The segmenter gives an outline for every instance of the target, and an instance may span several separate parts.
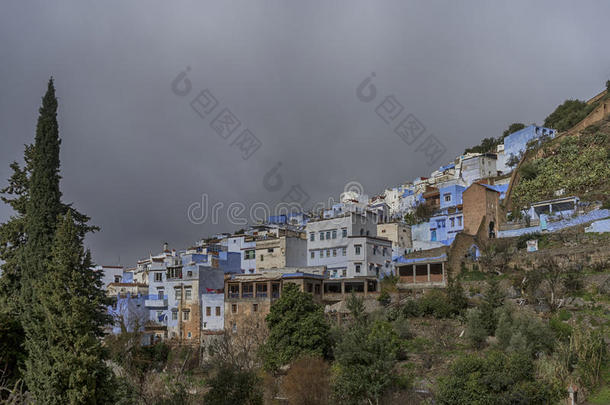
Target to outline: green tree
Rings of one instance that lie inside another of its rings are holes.
[[[451,307],[451,312],[455,315],[459,315],[466,309],[468,305],[468,301],[463,289],[463,288],[459,279],[455,279],[449,275],[447,288],[446,292],[448,301]]]
[[[21,278],[23,302],[26,312],[31,306],[33,289],[32,282],[45,273],[56,229],[58,217],[62,212],[61,199],[61,194],[59,186],[60,177],[59,173],[60,163],[59,153],[60,143],[57,119],[57,102],[53,79],[49,79],[47,91],[42,101],[36,131],[35,144],[31,158],[32,171],[30,176],[28,192],[29,196],[26,204],[25,231],[27,239],[23,256],[23,264]]]
[[[394,369],[401,349],[400,341],[394,328],[389,322],[381,320],[371,322],[363,309],[362,300],[352,297],[348,304],[353,320],[344,330],[335,349],[335,362],[333,382],[333,394],[338,403],[349,404],[360,404],[364,400],[378,405],[386,393],[399,384],[399,379]]]
[[[485,292],[482,303],[480,307],[481,313],[481,321],[483,326],[489,335],[493,335],[496,329],[498,320],[498,314],[496,310],[502,306],[504,302],[504,295],[500,289],[499,280],[493,278],[488,281],[487,289]]]
[[[509,125],[508,129],[503,132],[502,138],[506,138],[509,135],[516,132],[521,130],[521,129],[525,128],[525,124],[521,123],[513,123]]]
[[[471,355],[461,358],[454,362],[448,376],[439,378],[435,400],[441,405],[500,404],[546,404],[555,403],[565,394],[560,383],[547,384],[541,384],[535,380],[535,370],[533,361],[529,356],[517,353],[508,355],[500,352],[492,352],[482,357]]]
[[[483,324],[481,310],[477,308],[473,308],[468,311],[466,319],[467,319],[465,333],[465,338],[472,347],[478,349],[482,348],[487,338],[488,334],[486,329]]]
[[[227,365],[222,365],[214,377],[209,381],[210,391],[205,395],[204,400],[205,404],[216,405],[231,405],[235,404],[252,405],[263,405],[263,395],[260,378],[253,371],[239,370]]]
[[[266,316],[266,322],[269,329],[269,339],[261,346],[261,353],[265,367],[270,370],[275,370],[281,366],[289,363],[294,359],[304,354],[327,357],[331,350],[330,329],[324,315],[323,308],[314,302],[311,294],[301,292],[296,284],[286,283],[283,287],[281,296],[271,307],[270,313]]]
[[[559,131],[564,131],[568,130],[587,116],[597,105],[597,103],[588,104],[582,100],[571,99],[566,101],[557,107],[554,112],[549,115],[544,122],[544,126],[556,129]]]
[[[60,220],[51,252],[52,256],[46,272],[32,284],[36,301],[32,305],[32,318],[38,322],[28,325],[26,372],[26,383],[37,403],[54,404],[106,403],[112,400],[110,371],[104,363],[104,353],[100,339],[103,335],[103,327],[111,321],[105,311],[106,297],[102,289],[101,273],[94,270],[89,251],[84,250],[78,228],[69,213]]]

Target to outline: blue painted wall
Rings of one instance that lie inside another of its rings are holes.
[[[451,207],[455,207],[458,205],[462,204],[462,196],[463,192],[466,188],[462,186],[458,185],[443,187],[439,189],[440,197],[440,208],[442,209]],[[445,197],[446,193],[450,195],[451,199],[450,201],[445,201]]]
[[[556,130],[549,128],[533,125],[531,125],[504,138],[504,151],[507,161],[511,155],[518,155],[525,151],[528,142],[533,139],[548,135],[552,138],[554,138],[556,134]]]

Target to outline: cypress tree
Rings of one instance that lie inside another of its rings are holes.
[[[93,265],[89,251],[85,251],[82,245],[82,238],[70,212],[65,216],[60,218],[51,253],[52,254],[47,271],[32,284],[37,303],[33,303],[35,315],[40,322],[28,327],[30,338],[25,341],[28,354],[25,377],[27,386],[38,403],[51,404],[94,404],[111,402],[111,395],[110,371],[103,362],[104,354],[100,339],[103,335],[103,327],[110,322],[105,310],[106,297],[102,289],[101,273],[93,270]]]
[[[31,281],[44,274],[49,257],[57,219],[56,210],[64,214],[71,209],[80,237],[99,228],[88,225],[89,217],[74,210],[70,206],[59,201],[61,194],[59,190],[59,140],[57,120],[57,102],[52,78],[48,84],[47,92],[43,99],[37,126],[35,144],[25,146],[23,167],[15,161],[10,166],[12,173],[8,180],[8,185],[0,190],[0,200],[11,207],[13,214],[5,223],[0,224],[0,258],[2,273],[0,277],[0,316],[2,323],[0,330],[0,341],[13,342],[9,345],[0,345],[0,369],[4,370],[4,381],[11,386],[21,377],[19,369],[26,354],[23,348],[24,333],[23,329],[27,318],[32,318],[32,292]]]
[[[57,101],[52,77],[48,84],[47,92],[43,98],[36,129],[35,144],[31,160],[31,176],[29,182],[29,196],[26,207],[25,228],[27,239],[24,253],[21,280],[24,310],[30,305],[32,290],[32,281],[41,276],[45,271],[53,241],[58,217],[61,213],[61,193],[59,187],[59,172],[60,162],[59,153],[60,143],[57,119]]]

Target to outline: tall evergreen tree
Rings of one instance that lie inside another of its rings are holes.
[[[0,278],[0,316],[3,320],[3,326],[0,330],[0,340],[14,343],[0,348],[0,368],[5,371],[4,377],[11,386],[20,376],[19,367],[24,356],[22,323],[31,305],[18,305],[26,298],[30,301],[32,291],[29,281],[45,272],[44,266],[50,254],[53,235],[57,218],[53,218],[60,194],[59,189],[59,142],[56,115],[57,103],[53,82],[51,78],[41,107],[37,128],[35,145],[25,145],[23,167],[15,161],[10,166],[12,173],[8,180],[8,185],[0,190],[0,200],[12,208],[13,214],[7,222],[0,224],[0,259],[2,271]],[[88,232],[97,230],[97,227],[88,225],[89,217],[74,210],[67,204],[59,202],[59,210],[63,215],[70,209],[78,227],[79,235],[83,236]],[[25,249],[28,241],[38,241],[37,246],[45,245],[45,249],[33,249],[33,243],[28,246],[28,251],[46,252],[43,260],[29,259]],[[28,238],[28,226],[33,236]],[[22,285],[27,286],[22,292]],[[35,199],[29,198],[32,193]],[[23,276],[27,269],[27,277]],[[30,189],[36,190],[30,194]]]
[[[53,80],[51,77],[39,112],[39,116],[36,130],[35,145],[31,159],[32,172],[29,182],[29,198],[26,205],[25,230],[27,237],[23,259],[23,264],[21,280],[24,311],[30,306],[32,290],[32,282],[43,274],[49,258],[57,223],[57,219],[62,210],[61,203],[61,194],[59,186],[60,177],[59,173],[60,163],[59,153],[60,143],[57,119],[57,102]]]
[[[103,327],[111,321],[105,313],[106,297],[102,289],[101,273],[94,271],[89,251],[84,251],[78,227],[73,220],[72,215],[68,212],[67,216],[61,217],[51,251],[52,255],[48,267],[43,275],[32,282],[36,302],[32,304],[34,315],[40,322],[28,326],[27,353],[25,380],[37,403],[50,404],[95,404],[110,402],[110,372],[103,362],[104,355],[100,338],[103,334]]]

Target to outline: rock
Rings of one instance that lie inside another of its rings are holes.
[[[521,292],[517,289],[515,287],[511,286],[507,291],[507,298],[512,299],[520,298],[521,296]]]

